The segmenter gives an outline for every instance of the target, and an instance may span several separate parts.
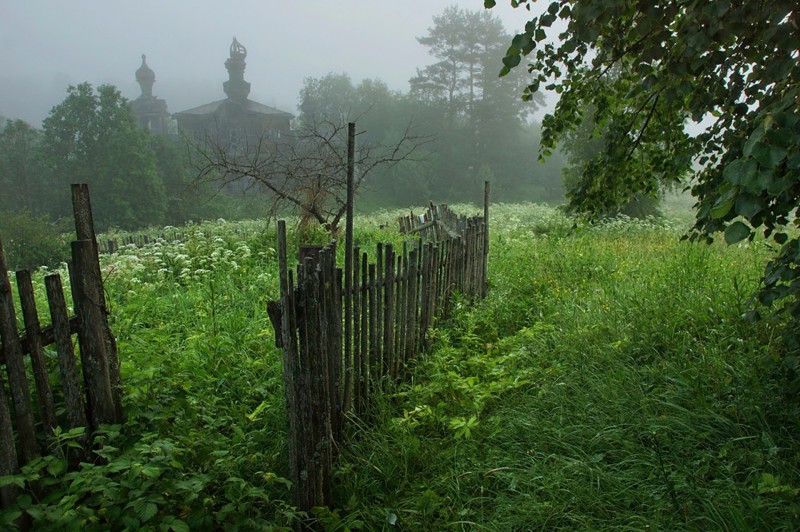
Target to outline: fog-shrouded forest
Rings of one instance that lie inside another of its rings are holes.
[[[498,64],[511,37],[498,17],[490,12],[450,6],[433,18],[425,34],[417,36],[417,45],[427,51],[428,62],[418,66],[405,91],[392,89],[378,77],[355,79],[347,72],[330,72],[318,77],[305,76],[291,128],[301,132],[322,124],[356,123],[358,147],[388,150],[404,139],[406,152],[390,161],[379,160],[359,184],[357,209],[410,206],[431,200],[439,202],[467,202],[480,200],[483,181],[492,181],[494,201],[562,202],[563,196],[560,154],[541,164],[537,161],[541,126],[533,116],[544,101],[540,96],[527,104],[520,101],[525,73],[499,78]],[[239,185],[224,184],[218,168],[216,180],[206,175],[200,178],[204,149],[172,123],[167,134],[153,134],[138,127],[127,96],[114,85],[83,82],[64,88],[64,100],[54,106],[40,125],[5,117],[0,134],[0,209],[6,241],[21,242],[50,227],[54,233],[64,228],[64,218],[70,213],[69,182],[84,182],[91,185],[98,229],[129,229],[223,217],[233,219],[263,217],[274,202],[274,189],[246,186],[253,176],[241,178]],[[261,180],[266,182],[293,172],[283,166]],[[252,166],[260,166],[248,153],[243,159]],[[337,147],[346,154],[345,142],[339,135]],[[12,262],[17,250],[9,249]]]

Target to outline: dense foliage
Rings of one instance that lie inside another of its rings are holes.
[[[578,185],[569,192],[571,205],[593,215],[621,205],[636,193],[653,194],[664,179],[680,182],[694,160],[702,166],[691,188],[697,201],[697,217],[691,237],[709,240],[722,231],[727,243],[735,243],[762,232],[780,247],[780,253],[766,270],[761,300],[767,304],[783,298],[793,319],[800,320],[800,241],[787,227],[800,225],[797,208],[800,201],[800,62],[800,14],[794,1],[753,2],[742,0],[713,2],[689,1],[631,2],[624,0],[558,0],[538,12],[514,38],[503,60],[505,74],[527,58],[532,79],[525,96],[532,96],[543,84],[561,95],[554,114],[544,120],[543,145],[545,154],[592,109],[595,132],[604,131],[606,142],[603,150],[587,165]],[[688,121],[707,123],[703,132],[692,137],[685,127]],[[790,331],[787,339],[794,350],[800,349],[800,339]],[[535,0],[512,0],[512,6],[532,8]],[[617,75],[607,82],[600,83],[612,68]],[[495,6],[495,0],[485,0],[485,7]]]
[[[624,220],[573,231],[571,220],[555,209],[531,204],[494,206],[489,298],[473,309],[458,300],[449,319],[438,323],[431,350],[412,370],[410,384],[389,390],[368,421],[355,421],[336,478],[338,507],[318,514],[328,529],[380,529],[393,523],[406,529],[646,528],[790,529],[798,518],[798,407],[782,390],[773,322],[747,323],[740,316],[769,252],[761,241],[730,247],[679,244],[681,223]],[[275,234],[261,222],[235,223],[221,221],[183,227],[183,240],[121,250],[102,259],[114,331],[122,358],[127,424],[93,435],[104,446],[76,469],[66,469],[78,431],[58,433],[49,453],[1,482],[38,485],[0,515],[0,527],[24,513],[34,519],[34,529],[261,529],[290,527],[298,516],[289,501],[281,360],[265,305],[277,296]],[[378,227],[395,219],[396,211],[357,220],[357,239],[367,251],[377,242],[398,239],[396,231]],[[36,274],[38,302],[44,301],[40,272]]]
[[[43,166],[36,152],[41,133],[37,130],[22,120],[5,120],[0,123],[0,189],[3,193],[0,197],[0,211],[26,210],[30,212],[41,213],[46,207],[46,202],[41,199],[49,197],[49,189],[43,171]]]
[[[156,157],[147,144],[147,134],[138,127],[126,101],[117,89],[109,85],[99,86],[96,94],[90,84],[84,83],[69,88],[67,96],[62,103],[54,107],[43,123],[42,146],[43,159],[52,178],[51,186],[54,190],[57,214],[65,217],[71,213],[69,183],[87,183],[91,187],[96,221],[102,229],[114,225],[125,228],[132,228],[151,223],[163,222],[166,209],[166,199],[163,183],[156,169]]]
[[[253,201],[243,201],[239,198],[219,197],[211,201],[213,191],[190,185],[194,176],[186,148],[177,139],[152,135],[138,128],[125,100],[113,86],[102,86],[95,92],[88,83],[69,88],[65,101],[53,108],[41,131],[21,120],[6,120],[0,123],[0,225],[0,235],[5,245],[8,260],[14,268],[30,268],[57,263],[65,257],[61,235],[70,229],[71,213],[70,183],[87,182],[91,188],[96,226],[102,229],[113,227],[131,229],[166,223],[181,224],[191,219],[212,219],[224,214],[236,218],[254,214]]]
[[[63,235],[69,228],[60,223],[56,224],[52,223],[46,215],[35,215],[26,209],[16,210],[0,211],[0,233],[8,270],[14,270],[25,269],[34,270],[42,266],[52,267],[67,259],[69,254],[69,242]]]

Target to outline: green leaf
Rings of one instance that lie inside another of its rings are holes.
[[[255,409],[252,413],[248,414],[245,416],[248,420],[252,422],[269,406],[269,402],[265,400],[260,403]]]
[[[776,168],[786,156],[788,152],[785,148],[777,146],[766,144],[762,142],[757,142],[752,149],[752,157],[763,167],[770,169]]]
[[[750,220],[759,212],[763,209],[764,205],[761,199],[758,197],[748,193],[742,193],[737,197],[735,205],[736,213]]]
[[[50,475],[54,477],[58,476],[65,470],[67,465],[65,460],[55,458],[49,462],[47,466],[47,470]]]
[[[139,517],[142,522],[146,522],[157,514],[158,508],[156,504],[151,502],[148,502],[141,506],[138,512]]]
[[[24,478],[20,476],[0,476],[0,489],[12,485],[14,485],[20,488],[24,488],[25,484]]]
[[[748,237],[751,233],[751,229],[747,225],[740,221],[736,221],[725,229],[724,237],[727,244],[732,245]]]
[[[172,516],[167,516],[164,520],[163,524],[169,525],[169,530],[176,532],[189,532],[190,528],[187,523],[180,519],[176,518]]]
[[[503,64],[508,68],[513,68],[520,64],[521,58],[519,54],[509,55],[505,56],[502,60]]]
[[[730,183],[734,185],[746,185],[756,173],[758,169],[757,163],[752,159],[737,159],[726,166],[723,171],[723,178]]]
[[[485,9],[490,9],[496,6],[496,1],[494,0],[484,0],[484,5]]]
[[[722,218],[728,214],[734,205],[738,189],[737,187],[733,187],[725,192],[715,203],[709,212],[711,219],[718,219]]]

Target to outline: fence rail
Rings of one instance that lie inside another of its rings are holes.
[[[375,393],[380,393],[382,381],[402,379],[404,368],[425,346],[430,328],[446,308],[454,293],[459,292],[471,300],[485,296],[488,253],[488,186],[487,182],[483,217],[455,217],[449,222],[460,231],[445,226],[445,231],[436,233],[436,241],[419,239],[397,250],[390,244],[378,244],[374,263],[358,248],[354,249],[352,267],[337,268],[335,241],[321,249],[316,257],[306,254],[294,270],[288,267],[285,221],[278,222],[278,249],[281,301],[273,303],[271,313],[284,354],[284,372],[289,431],[290,470],[296,506],[304,510],[331,504],[331,470],[343,437],[346,412],[361,416],[368,412]],[[437,212],[451,212],[444,205]],[[345,278],[345,271],[352,271],[350,279]]]
[[[121,379],[115,340],[109,328],[88,189],[87,185],[72,185],[72,196],[77,238],[72,244],[72,260],[69,265],[70,282],[75,315],[69,316],[60,275],[52,274],[44,277],[51,324],[42,328],[37,311],[31,274],[26,270],[16,271],[16,279],[25,332],[18,331],[15,304],[2,245],[0,240],[0,336],[2,340],[0,364],[5,366],[13,412],[12,418],[3,375],[0,371],[0,476],[16,474],[20,466],[45,452],[49,437],[57,425],[67,429],[83,427],[93,430],[102,425],[122,422]],[[61,389],[59,394],[54,394],[49,378],[50,370],[44,348],[55,344]],[[17,493],[14,487],[0,488],[0,508],[5,508],[15,500]],[[80,372],[77,365],[72,338],[77,333],[80,345]],[[63,398],[64,419],[58,419],[55,397]],[[30,379],[24,356],[29,355],[35,394],[31,393]]]

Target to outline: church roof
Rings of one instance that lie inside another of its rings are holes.
[[[243,103],[246,111],[252,113],[271,116],[293,118],[293,114],[247,99]],[[227,98],[176,113],[180,115],[209,115],[215,113],[221,105],[231,102],[228,98]]]

